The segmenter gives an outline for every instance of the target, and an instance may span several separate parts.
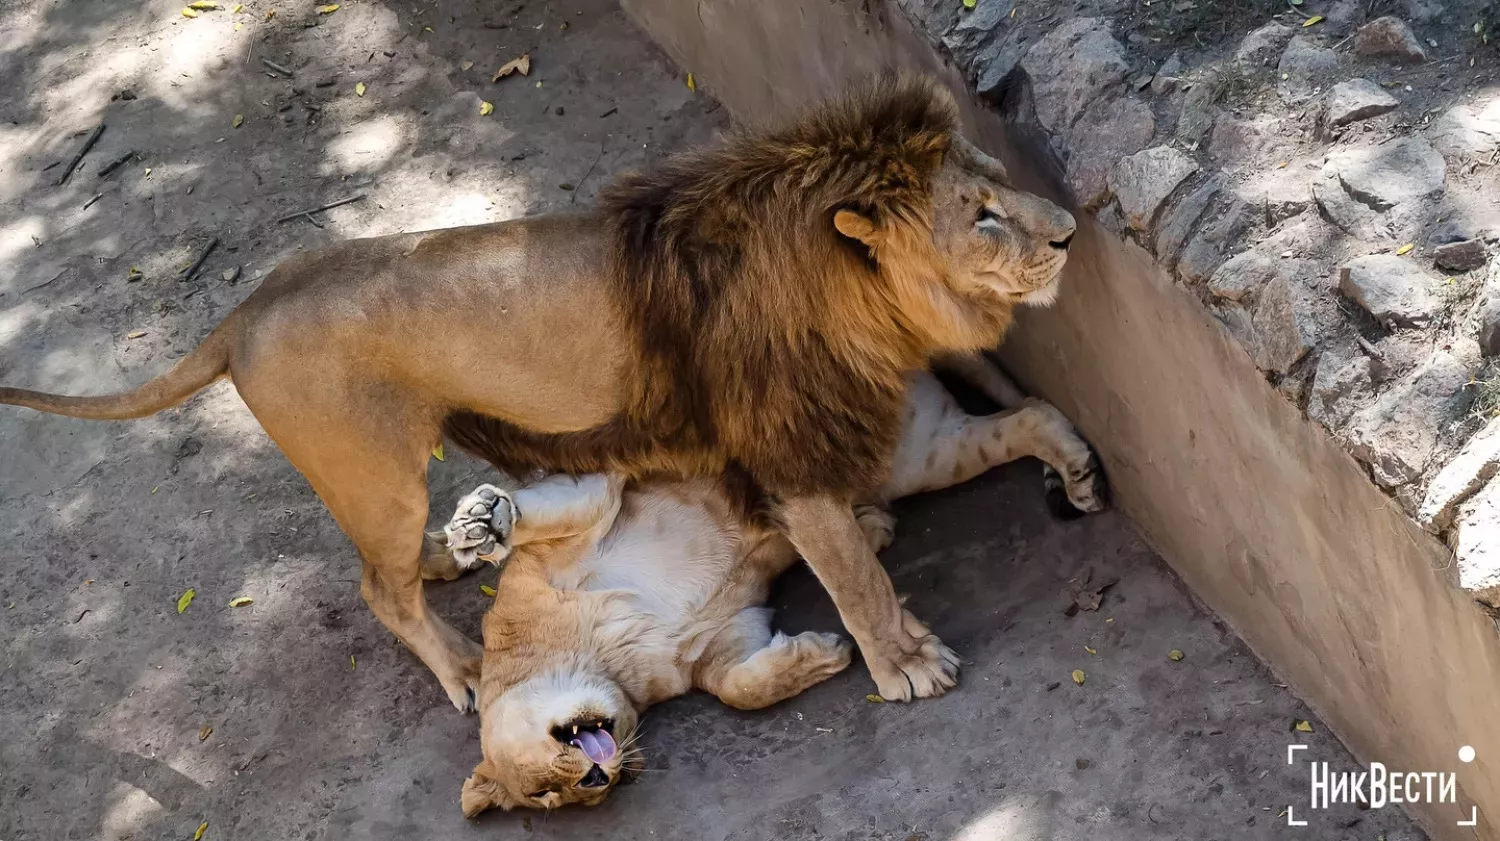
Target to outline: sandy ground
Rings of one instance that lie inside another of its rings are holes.
[[[0,840],[189,838],[206,821],[205,839],[530,837],[648,839],[1187,839],[1288,837],[1283,808],[1306,803],[1306,770],[1287,766],[1285,744],[1296,740],[1344,768],[1353,763],[1323,726],[1192,600],[1117,514],[1059,525],[1044,514],[1036,464],[1017,465],[950,492],[909,501],[889,565],[916,610],[968,660],[961,689],[942,699],[908,706],[866,702],[871,685],[857,669],[771,711],[743,715],[696,696],[660,708],[648,718],[649,771],[597,810],[464,821],[457,807],[459,785],[478,758],[474,718],[456,714],[428,674],[363,608],[352,549],[300,477],[283,460],[227,385],[139,423],[96,424],[0,410]],[[337,238],[480,222],[585,203],[611,174],[713,136],[725,118],[608,3],[346,2],[333,14],[257,0],[188,18],[171,2],[0,0],[0,380],[81,393],[140,383],[189,349],[284,256]],[[1399,812],[1342,810],[1314,816],[1306,837],[1408,841],[1422,837]],[[797,571],[776,595],[787,627],[836,627],[836,616],[810,576]],[[435,607],[474,635],[487,600],[474,577],[432,589]],[[1120,578],[1099,611],[1065,617],[1067,582],[1087,568]],[[488,475],[457,455],[433,466],[436,511]],[[89,131],[102,121],[108,128],[65,185],[53,185]],[[277,218],[361,192],[364,200],[284,225]],[[530,54],[531,75],[489,81],[502,62]],[[219,242],[193,280],[179,274],[215,236]],[[106,178],[99,169],[133,150],[138,154]],[[1312,719],[1312,734],[1288,732],[1297,719]],[[189,587],[197,596],[183,613],[175,605]]]

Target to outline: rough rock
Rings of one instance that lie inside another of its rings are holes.
[[[1386,242],[1398,238],[1409,241],[1425,220],[1424,215],[1431,199],[1442,192],[1447,169],[1441,156],[1421,137],[1412,137],[1380,146],[1349,149],[1331,155],[1313,189],[1314,197],[1329,219],[1351,235],[1371,241]]]
[[[987,43],[979,49],[972,63],[975,79],[976,92],[982,96],[994,95],[1007,80],[1024,55],[1027,45],[1015,39],[1001,38]]]
[[[1292,27],[1273,21],[1245,35],[1235,53],[1235,60],[1246,72],[1268,66],[1280,56],[1296,32]]]
[[[1253,355],[1257,366],[1264,371],[1285,374],[1318,344],[1321,330],[1314,316],[1316,305],[1312,292],[1295,280],[1278,274],[1266,284],[1260,293],[1252,316],[1252,326],[1255,336]]]
[[[1100,99],[1090,105],[1070,133],[1066,181],[1080,205],[1085,208],[1094,207],[1108,196],[1110,171],[1120,160],[1144,149],[1155,135],[1155,122],[1151,107],[1134,97]]]
[[[1458,352],[1438,351],[1418,368],[1387,390],[1377,401],[1354,416],[1349,427],[1349,439],[1354,455],[1369,464],[1376,482],[1385,488],[1393,488],[1419,479],[1434,449],[1440,432],[1461,413],[1467,401],[1466,386],[1474,365]]]
[[[1361,27],[1354,36],[1353,49],[1356,54],[1368,58],[1390,58],[1410,63],[1421,63],[1427,60],[1426,52],[1421,43],[1405,22],[1396,17],[1386,16],[1370,22]]]
[[[1331,349],[1322,351],[1317,361],[1307,408],[1308,415],[1331,431],[1341,427],[1353,414],[1357,406],[1370,398],[1373,393],[1372,363],[1369,357],[1358,348],[1350,350]]]
[[[1278,276],[1279,268],[1276,260],[1261,253],[1251,250],[1232,257],[1216,270],[1208,281],[1208,290],[1217,297],[1237,302],[1253,299],[1261,289]]]
[[[1327,107],[1327,118],[1330,125],[1339,126],[1385,114],[1399,107],[1399,102],[1377,84],[1366,79],[1357,78],[1335,85],[1330,92]]]
[[[1159,96],[1169,93],[1178,85],[1184,66],[1180,56],[1174,52],[1156,71],[1151,80],[1150,87],[1152,92]]]
[[[1107,20],[1083,16],[1062,24],[1035,43],[1026,53],[1020,64],[1032,80],[1036,112],[1043,127],[1054,132],[1064,131],[1076,121],[1087,105],[1108,89],[1123,82],[1129,70],[1122,45],[1112,36]]]
[[[1500,608],[1500,482],[1492,481],[1464,509],[1458,520],[1453,539],[1453,547],[1460,585],[1476,600],[1492,608]]]
[[[1331,50],[1319,47],[1306,37],[1295,37],[1288,44],[1282,55],[1277,68],[1278,80],[1277,91],[1284,103],[1294,104],[1308,99],[1318,94],[1326,83],[1337,74],[1339,66],[1338,55]]]
[[[1260,159],[1272,144],[1279,118],[1262,115],[1242,119],[1226,114],[1219,114],[1215,120],[1209,137],[1208,150],[1214,160],[1226,169],[1244,169],[1262,166]]]
[[[1196,284],[1206,281],[1225,261],[1226,253],[1254,223],[1256,210],[1236,196],[1232,196],[1226,209],[1213,221],[1192,238],[1179,257],[1176,268],[1178,276],[1187,283]]]
[[[1214,104],[1218,73],[1210,72],[1200,77],[1185,95],[1175,131],[1176,138],[1191,148],[1196,148],[1214,124],[1217,109]]]
[[[1419,23],[1429,23],[1437,21],[1444,16],[1444,5],[1438,0],[1404,0],[1403,5],[1406,18]]]
[[[1268,170],[1250,174],[1240,188],[1240,195],[1257,206],[1267,218],[1267,224],[1273,226],[1283,221],[1300,215],[1311,207],[1313,200],[1312,186],[1319,172],[1304,166],[1292,165],[1287,167],[1274,167]]]
[[[1116,202],[1111,202],[1097,212],[1096,219],[1102,227],[1119,237],[1124,238],[1128,232],[1128,228]]]
[[[1201,217],[1226,183],[1223,174],[1215,173],[1191,191],[1180,201],[1172,205],[1163,215],[1155,245],[1156,254],[1168,271],[1174,267],[1181,249],[1193,233]]]
[[[1433,250],[1435,265],[1448,270],[1461,272],[1470,271],[1483,267],[1489,258],[1483,241],[1476,238],[1442,245]]]
[[[1330,157],[1330,163],[1347,191],[1352,197],[1376,210],[1386,210],[1404,202],[1427,197],[1443,191],[1447,168],[1441,155],[1423,138],[1413,137],[1372,148],[1351,149]]]
[[[1419,327],[1427,325],[1442,308],[1442,303],[1436,293],[1434,280],[1412,262],[1390,254],[1376,254],[1355,258],[1344,265],[1339,284],[1340,291],[1363,308],[1382,324],[1391,321],[1403,327]]]
[[[1169,146],[1158,146],[1131,155],[1119,161],[1111,172],[1109,182],[1128,224],[1134,229],[1143,231],[1149,228],[1162,204],[1180,184],[1198,170],[1196,162],[1183,152]]]
[[[1490,155],[1500,148],[1500,95],[1493,95],[1489,100],[1455,106],[1434,121],[1426,133],[1433,146],[1443,155],[1451,158],[1462,159]]]
[[[1007,22],[1013,6],[1012,0],[978,0],[974,9],[962,11],[953,27],[943,38],[945,45],[956,51],[973,48]]]
[[[1486,356],[1500,355],[1500,261],[1496,261],[1491,267],[1480,294],[1477,316],[1480,326],[1478,338],[1481,351]]]
[[[1434,534],[1441,534],[1448,529],[1460,506],[1483,488],[1500,470],[1500,417],[1492,420],[1466,443],[1462,449],[1431,481],[1417,515],[1418,522],[1426,529]]]

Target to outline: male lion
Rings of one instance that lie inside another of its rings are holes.
[[[445,530],[458,567],[505,561],[495,602],[483,620],[484,654],[479,697],[483,759],[462,788],[461,806],[469,818],[490,807],[551,809],[574,803],[597,805],[632,766],[638,718],[648,707],[698,687],[734,707],[754,710],[782,701],[839,672],[851,662],[851,647],[836,634],[807,632],[792,636],[771,632],[771,609],[762,606],[774,579],[797,559],[795,548],[764,517],[745,487],[710,479],[626,481],[616,473],[581,476],[557,475],[510,493],[487,483],[461,499]],[[1038,400],[985,418],[965,414],[933,375],[910,375],[904,428],[891,470],[878,494],[882,502],[963,482],[999,464],[1030,454],[1058,467],[1088,459],[1089,449],[1058,410]],[[877,509],[866,509],[859,517],[872,552],[890,543],[892,520]],[[987,388],[1004,405],[1010,397]]]
[[[774,499],[777,519],[831,594],[883,696],[899,700],[939,694],[954,684],[958,658],[905,613],[849,511],[851,498],[880,486],[897,442],[907,375],[941,352],[969,352],[997,343],[1018,303],[1051,301],[1075,223],[1062,208],[1011,187],[1000,164],[959,141],[953,100],[930,81],[888,79],[814,110],[782,130],[741,134],[721,146],[676,157],[654,173],[619,178],[594,211],[344,242],[285,261],[178,366],[131,392],[95,398],[0,388],[0,401],[78,418],[123,419],[157,413],[227,375],[258,421],[322,499],[364,560],[361,593],[378,618],[432,670],[458,709],[471,710],[482,649],[428,611],[422,580],[452,571],[423,563],[428,454],[446,432],[461,443],[477,438],[501,442],[507,468],[583,473],[714,475],[737,470]],[[1075,486],[1093,482],[1092,466],[1077,463],[1063,473]]]

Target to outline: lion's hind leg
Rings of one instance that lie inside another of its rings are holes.
[[[792,636],[770,630],[771,609],[763,607],[751,607],[743,610],[728,621],[709,644],[699,661],[694,684],[733,707],[746,710],[761,709],[792,697],[847,668],[851,664],[853,649],[850,642],[834,633],[806,632]]]

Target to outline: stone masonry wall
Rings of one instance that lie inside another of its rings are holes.
[[[1336,438],[1402,508],[1455,550],[1459,583],[1492,610],[1500,607],[1500,272],[1500,92],[1490,10],[1482,3],[1410,1],[1375,18],[1366,0],[1230,3],[1203,10],[1192,0],[1133,2],[1086,0],[1064,7],[999,0],[901,0],[903,8],[1009,118],[1042,138],[1079,207],[1095,212],[1105,228],[1141,244],[1223,324],[1281,393]]]

